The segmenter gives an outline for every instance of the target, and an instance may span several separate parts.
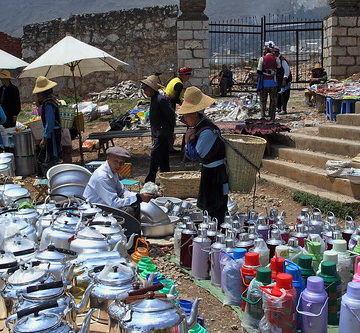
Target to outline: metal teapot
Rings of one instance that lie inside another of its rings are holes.
[[[76,328],[76,317],[78,313],[82,313],[88,303],[90,294],[94,286],[93,284],[90,284],[86,290],[80,303],[76,304],[72,295],[67,292],[66,287],[62,281],[57,281],[31,286],[26,288],[26,292],[20,295],[18,301],[14,306],[13,310],[17,312],[26,309],[36,306],[44,302],[57,301],[58,306],[43,311],[56,314],[67,320],[67,321],[72,327]]]
[[[22,260],[23,261],[29,261],[32,257],[37,248],[37,247],[36,243],[32,240],[25,237],[19,234],[18,234],[13,237],[5,240],[4,244],[4,248],[5,252],[9,252],[13,253],[16,257],[18,261]]]
[[[317,208],[315,208],[312,214],[312,216],[309,222],[309,233],[312,234],[316,234],[321,235],[321,234],[323,230],[324,222],[322,219],[322,215],[321,211]]]
[[[110,321],[110,333],[133,333],[137,332],[148,333],[186,333],[196,322],[198,314],[198,307],[200,299],[196,299],[193,303],[190,316],[187,319],[184,311],[177,307],[173,302],[168,300],[168,298],[172,299],[173,295],[157,294],[153,292],[149,292],[145,295],[137,296],[129,296],[124,301],[125,304],[135,300],[135,301],[127,306],[124,313],[118,321],[117,325],[114,325],[114,321]],[[108,311],[111,318],[112,316],[112,311]]]
[[[10,269],[18,266],[18,260],[13,253],[9,252],[6,252],[2,250],[1,252],[0,250],[0,279],[5,278],[6,275],[8,270]],[[0,289],[2,289],[1,286]]]
[[[57,301],[44,303],[36,307],[22,310],[17,312],[16,316],[12,316],[6,320],[6,325],[9,330],[14,333],[31,333],[35,332],[48,333],[75,333],[74,329],[64,320],[59,315],[52,313],[44,312],[44,310],[58,306]],[[85,317],[83,323],[78,333],[87,333],[89,330],[91,316],[94,310],[90,308]],[[10,323],[16,319],[17,319],[12,329]]]
[[[84,203],[78,206],[78,210],[81,212],[84,217],[92,217],[99,213],[101,213],[101,208],[95,206],[88,202],[84,202]]]
[[[74,251],[77,253],[91,253],[101,251],[110,251],[111,247],[110,243],[108,238],[104,236],[99,232],[94,229],[89,227],[86,227],[81,230],[75,234],[72,240],[70,240],[70,250]]]
[[[72,265],[67,261],[73,258],[78,254],[70,250],[63,249],[57,248],[53,245],[49,245],[46,250],[41,250],[36,252],[33,257],[31,261],[40,264],[37,266],[41,269],[48,270],[56,279],[64,281],[71,281],[74,265]]]
[[[109,304],[116,299],[118,295],[133,289],[133,285],[137,280],[135,274],[135,268],[128,266],[125,264],[117,264],[109,263],[98,273],[96,269],[89,272],[89,275],[94,285],[94,289],[91,291],[90,302],[90,307],[98,309],[93,315],[98,322],[107,323],[109,318],[107,313]]]
[[[3,224],[5,229],[8,230],[16,230],[23,235],[32,240],[35,241],[37,240],[36,230],[33,224],[26,222],[26,220],[22,218],[16,216],[13,212],[18,210],[12,210],[4,213],[0,213],[1,218],[0,219],[0,223]]]

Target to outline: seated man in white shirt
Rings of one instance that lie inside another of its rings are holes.
[[[121,182],[120,182],[118,173],[121,167],[125,163],[125,159],[129,158],[130,154],[123,148],[117,147],[111,147],[106,150],[107,161],[94,172],[89,181],[84,191],[83,196],[91,203],[96,203],[105,205],[123,210],[129,213],[139,220],[140,214],[139,205],[142,201],[149,202],[153,195],[149,193],[144,193],[138,194],[127,190]]]

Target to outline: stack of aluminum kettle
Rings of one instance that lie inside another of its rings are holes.
[[[123,226],[126,218],[110,213],[83,200],[67,201],[62,205],[47,198],[44,203],[32,208],[20,209],[7,209],[0,213],[0,271],[1,288],[0,309],[0,328],[5,326],[12,332],[78,332],[85,333],[89,331],[91,318],[100,323],[108,323],[110,332],[133,332],[140,324],[142,332],[186,332],[196,321],[197,316],[198,300],[194,303],[192,314],[188,319],[175,301],[176,296],[171,291],[169,295],[155,293],[164,285],[152,283],[153,274],[145,281],[140,279],[128,253],[134,242],[136,234],[126,237]],[[78,315],[86,312],[82,326],[79,328],[76,321]],[[143,314],[151,310],[152,317]]]

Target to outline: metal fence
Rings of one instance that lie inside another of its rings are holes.
[[[282,53],[289,62],[293,76],[293,82],[292,87],[296,89],[301,89],[305,87],[312,68],[316,62],[322,63],[323,59],[323,20],[316,20],[300,19],[287,16],[269,16],[259,17],[247,17],[219,22],[212,22],[209,24],[210,40],[210,63],[211,83],[216,86],[219,73],[223,64],[231,67],[235,84],[232,91],[249,91],[255,89],[257,78],[256,69],[259,57],[262,55],[262,49],[265,41],[274,41],[276,45],[280,47]]]

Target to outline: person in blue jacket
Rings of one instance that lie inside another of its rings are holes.
[[[33,90],[33,94],[36,94],[38,104],[41,106],[41,117],[44,129],[43,137],[39,145],[40,151],[38,158],[39,170],[42,175],[46,175],[47,170],[53,166],[59,161],[61,150],[61,126],[59,108],[58,102],[56,100],[53,95],[53,88],[58,84],[50,80],[43,76],[39,76],[36,81],[35,86]]]
[[[183,122],[189,127],[185,136],[185,153],[187,158],[193,161],[198,161],[202,164],[201,171],[201,177],[197,205],[201,210],[207,210],[211,217],[216,217],[219,223],[223,223],[227,208],[228,194],[229,190],[228,179],[225,156],[225,144],[221,137],[219,128],[206,117],[203,114],[204,109],[215,103],[214,99],[202,93],[201,90],[195,87],[188,87],[185,92],[183,103],[177,112],[181,117]]]

